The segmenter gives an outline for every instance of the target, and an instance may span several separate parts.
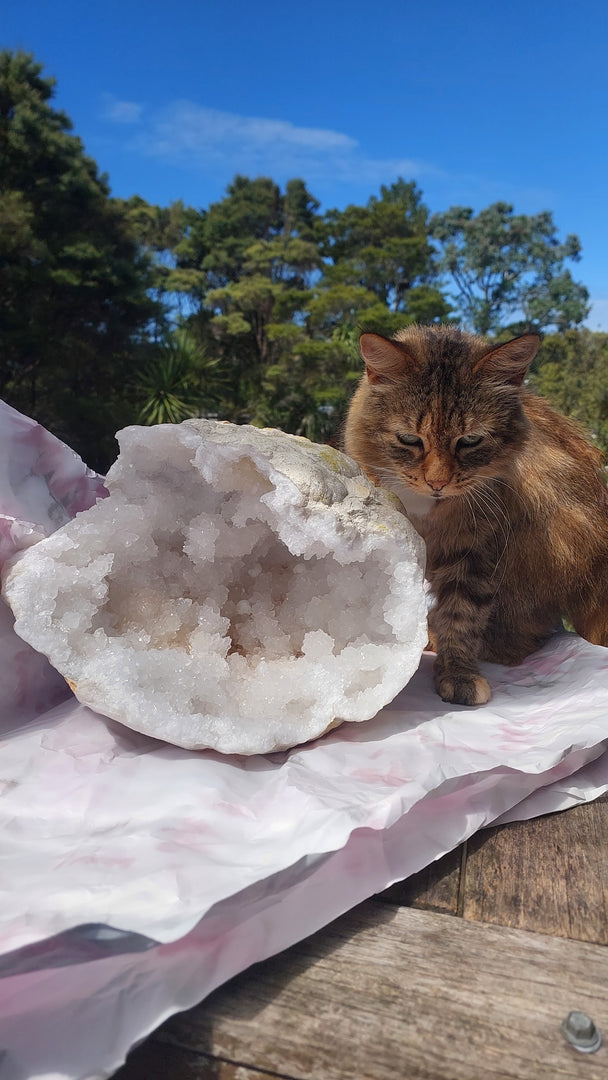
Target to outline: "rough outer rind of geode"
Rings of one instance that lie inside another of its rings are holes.
[[[107,478],[110,496],[7,564],[3,593],[16,615],[16,633],[48,657],[71,684],[80,702],[138,731],[190,749],[211,748],[224,753],[254,754],[283,749],[313,739],[341,721],[365,721],[394,698],[417,668],[426,639],[426,609],[423,587],[424,545],[390,495],[374,487],[353,461],[331,448],[277,431],[194,419],[179,425],[127,428],[118,434],[121,452]]]

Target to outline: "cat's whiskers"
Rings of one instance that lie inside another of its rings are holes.
[[[482,514],[489,526],[491,531],[494,531],[491,521],[479,498],[480,494],[479,490],[475,488],[470,488],[468,493],[472,499],[476,512]]]
[[[515,665],[549,639],[559,615],[567,615],[576,631],[595,645],[608,646],[608,579],[603,572],[608,548],[608,499],[602,455],[573,423],[521,385],[538,348],[539,336],[528,332],[498,345],[450,326],[407,326],[391,340],[364,332],[360,346],[367,369],[351,402],[345,428],[345,447],[374,480],[396,492],[427,543],[427,575],[434,601],[432,635],[437,654],[434,670],[435,688],[443,700],[465,705],[485,704],[491,692],[479,669],[479,659]]]
[[[469,491],[464,491],[463,496],[467,506],[470,512],[473,525],[474,533],[472,542],[469,548],[463,556],[454,563],[451,564],[452,567],[465,569],[467,556],[475,549],[478,535],[478,528],[474,505],[471,502],[469,496],[473,493]]]
[[[509,538],[508,533],[505,534],[504,529],[492,506],[488,504],[479,488],[472,488],[468,493],[472,499],[475,510],[483,516],[488,524],[490,530],[494,535],[497,542],[498,538],[495,528],[486,510],[490,513],[496,522],[501,528],[505,541],[502,551],[498,555],[498,541],[496,549],[497,555],[496,562],[491,577],[494,577],[506,552]],[[499,586],[493,594],[495,595]],[[507,564],[505,560],[505,569]]]
[[[513,485],[509,484],[501,478],[497,477],[492,477],[492,483],[499,484],[503,486],[508,490],[514,494],[522,505],[525,506],[525,502],[521,494]]]
[[[375,467],[375,472],[382,483],[389,480],[403,484],[407,483],[402,474],[393,469],[385,468],[379,468]]]
[[[478,491],[492,508],[495,515],[499,515],[503,523],[502,528],[503,535],[505,535],[505,527],[508,534],[511,530],[510,519],[505,507],[497,492],[492,489],[490,481],[481,479],[478,483]]]
[[[477,538],[477,526],[476,511],[482,514],[493,532],[492,524],[480,500],[483,500],[481,489],[471,487],[465,494],[473,519],[475,530],[475,535],[472,547],[469,550],[475,545]],[[495,574],[507,550],[510,528],[505,536],[505,542],[502,551],[498,557],[493,571],[491,577]],[[507,568],[507,561],[505,561],[502,576],[493,593],[494,597],[497,593]],[[499,521],[491,507],[486,505],[488,510],[493,513],[495,520]]]
[[[409,482],[409,478],[395,469],[376,466],[374,470],[380,481],[384,483],[388,480],[396,482],[403,486],[410,488],[411,491],[420,494],[427,494],[424,492],[420,492],[420,489]]]
[[[402,476],[398,474],[396,470],[390,468],[378,466],[377,462],[367,461],[360,457],[358,462],[369,476],[373,476],[377,478],[381,485],[388,481],[404,482]]]
[[[493,493],[481,484],[476,489],[477,498],[481,500],[487,510],[492,515],[497,528],[501,533],[505,543],[508,543],[509,536],[511,529],[508,517],[499,501],[495,498]]]
[[[504,538],[504,544],[491,576],[494,577],[506,553],[512,530],[510,520],[499,498],[498,494],[489,487],[488,482],[481,482],[477,488],[476,493],[493,516]],[[505,560],[501,577],[496,587],[494,594],[495,596],[504,578],[507,567],[507,560]]]

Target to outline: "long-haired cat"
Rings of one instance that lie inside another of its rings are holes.
[[[466,705],[484,704],[491,696],[487,680],[479,673],[479,659],[514,665],[541,646],[565,616],[589,642],[608,646],[608,493],[601,454],[577,426],[523,386],[524,377],[541,341],[536,334],[526,334],[498,346],[452,326],[409,326],[390,340],[367,332],[360,341],[366,371],[351,403],[345,429],[345,448],[374,482],[395,491],[427,546],[427,574],[434,601],[429,617],[429,638],[436,653],[434,686],[443,700]]]

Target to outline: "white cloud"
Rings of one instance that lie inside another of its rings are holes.
[[[136,124],[140,121],[144,107],[140,103],[119,100],[114,95],[106,93],[102,97],[102,113],[103,119],[114,123],[125,124]]]
[[[279,180],[287,176],[302,175],[311,181],[329,179],[363,185],[388,183],[400,175],[410,178],[429,173],[440,174],[438,169],[410,159],[371,159],[362,154],[357,140],[346,134],[329,129],[299,126],[287,120],[246,116],[205,107],[187,100],[175,101],[140,125],[132,147],[149,156],[178,164],[194,171],[211,172],[219,169],[228,176],[238,172],[249,174],[263,172]]]
[[[299,127],[288,121],[269,118],[244,116],[201,106],[185,100],[173,103],[156,116],[141,141],[142,148],[152,156],[198,165],[210,159],[234,159],[235,167],[244,162],[307,159],[319,155],[351,153],[358,147],[356,141],[348,136],[328,129]]]

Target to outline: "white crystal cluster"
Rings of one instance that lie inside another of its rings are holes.
[[[106,479],[111,495],[12,561],[5,572],[4,593],[16,616],[16,633],[50,658],[82,702],[136,730],[184,747],[250,754],[286,748],[311,739],[344,720],[368,720],[400,691],[417,668],[426,637],[422,542],[388,494],[375,488],[352,461],[334,450],[280,432],[195,419],[179,425],[127,428],[119,434],[121,453]]]

